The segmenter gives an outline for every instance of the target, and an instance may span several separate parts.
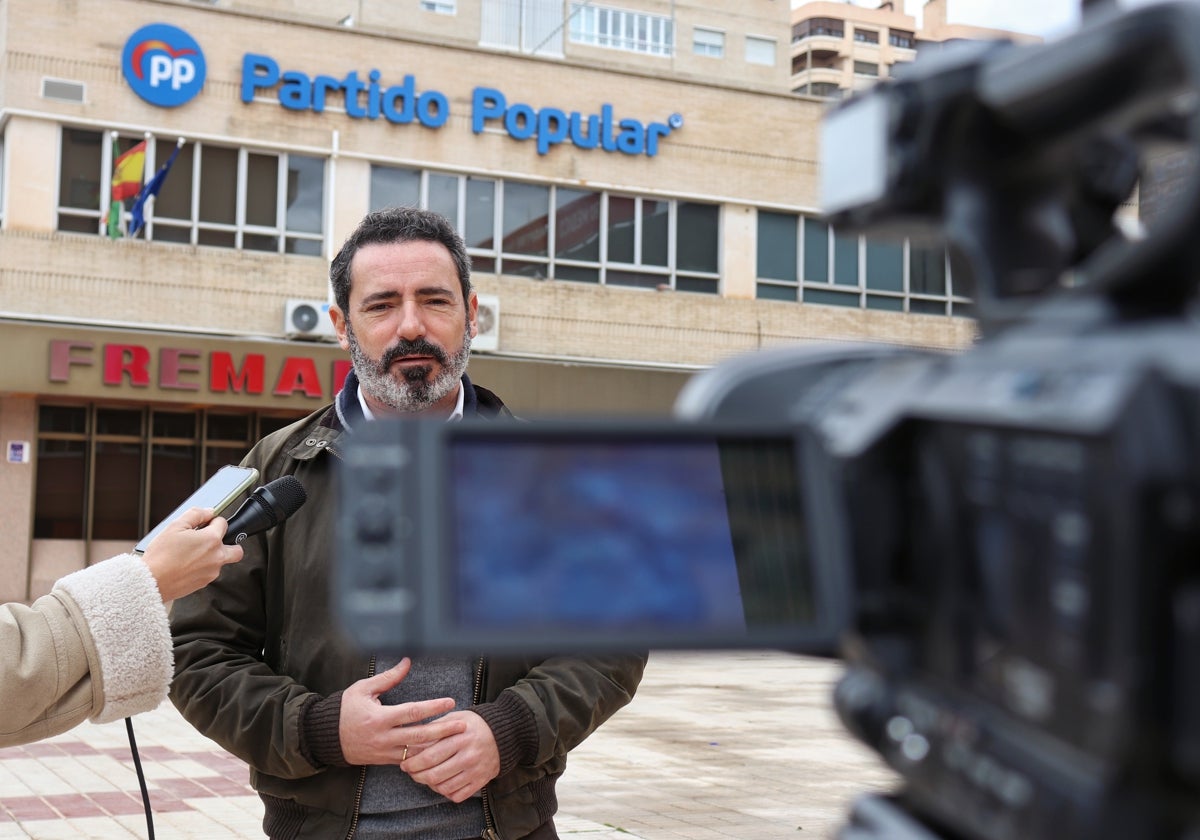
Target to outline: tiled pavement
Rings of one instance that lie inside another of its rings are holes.
[[[653,653],[636,700],[573,752],[566,775],[559,784],[560,812],[555,821],[564,840],[757,840],[832,837],[854,795],[888,787],[894,778],[867,750],[844,734],[828,704],[837,663],[770,653]],[[132,838],[149,836],[124,722],[99,726],[90,724],[41,743],[0,750],[0,840],[11,838]],[[246,766],[197,733],[167,704],[134,720],[135,735],[150,795],[156,838],[259,838],[262,806],[248,786]]]

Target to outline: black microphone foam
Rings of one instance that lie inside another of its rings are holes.
[[[303,486],[294,476],[285,475],[254,490],[250,496],[228,520],[228,527],[223,542],[227,544],[240,543],[248,537],[274,527],[295,513],[307,501],[307,494]]]

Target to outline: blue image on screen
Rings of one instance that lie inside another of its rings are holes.
[[[467,440],[455,444],[450,466],[450,500],[459,532],[452,534],[458,622],[469,628],[541,627],[547,630],[706,630],[728,633],[746,628],[718,449],[713,441],[568,443]]]

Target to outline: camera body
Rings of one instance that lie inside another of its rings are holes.
[[[826,118],[825,205],[835,226],[934,236],[948,248],[956,281],[970,281],[983,339],[967,352],[937,353],[870,345],[779,347],[725,362],[693,378],[678,398],[675,423],[471,424],[377,423],[346,448],[334,588],[344,625],[365,647],[413,650],[594,650],[639,647],[767,646],[838,657],[847,665],[833,702],[848,729],[875,750],[904,780],[895,797],[861,799],[849,817],[846,838],[1200,839],[1200,333],[1193,313],[1200,270],[1200,174],[1193,172],[1160,227],[1131,242],[1113,221],[1151,148],[1200,145],[1200,8],[1181,2],[1090,20],[1072,37],[1044,46],[977,45],[914,64],[910,73],[843,104]],[[513,594],[526,606],[480,622],[459,544],[513,530],[568,531],[561,551],[524,541],[487,569],[487,581],[522,580]],[[676,436],[696,446],[670,467],[640,461],[635,444],[666,453]],[[699,538],[695,519],[663,513],[706,504]],[[551,488],[545,508],[530,507],[530,484]],[[716,591],[664,604],[653,594]],[[523,463],[539,480],[510,483]],[[721,592],[742,601],[740,621],[733,614]],[[508,504],[497,516],[486,510],[494,497]],[[541,602],[567,603],[548,618]],[[573,497],[570,517],[554,511]],[[598,440],[617,447],[597,456]]]

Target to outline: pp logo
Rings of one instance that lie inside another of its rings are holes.
[[[161,107],[175,107],[186,103],[196,96],[203,86],[206,73],[205,59],[199,45],[189,34],[178,28],[167,24],[150,24],[136,31],[127,41],[123,51],[122,64],[123,75],[133,90],[145,101]]]

